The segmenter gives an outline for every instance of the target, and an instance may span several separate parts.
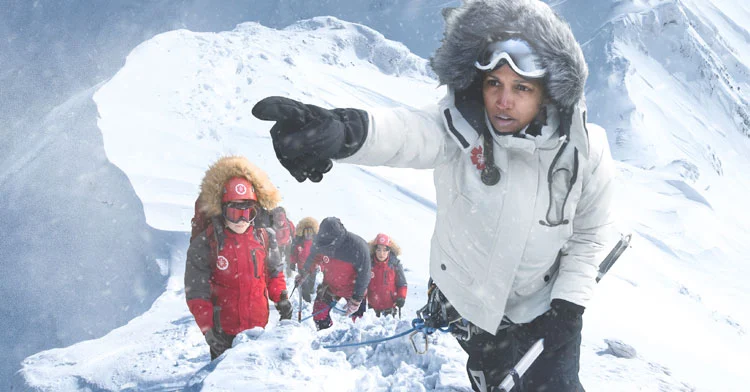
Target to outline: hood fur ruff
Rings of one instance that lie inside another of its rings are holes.
[[[481,75],[473,65],[487,44],[498,40],[502,32],[518,32],[534,49],[547,73],[544,80],[549,98],[562,109],[569,111],[584,95],[584,87],[589,72],[580,46],[574,37],[569,25],[564,21],[546,4],[538,0],[464,0],[464,4],[456,8],[447,8],[443,10],[446,26],[442,43],[431,60],[431,65],[438,77],[441,84],[447,85],[456,91],[466,90]]]
[[[305,217],[299,221],[296,227],[296,237],[303,237],[304,233],[303,233],[306,228],[313,228],[313,235],[318,233],[319,226],[318,222],[315,218],[311,217]]]
[[[199,203],[201,212],[210,217],[218,216],[222,214],[221,202],[224,183],[232,177],[241,177],[247,179],[255,189],[259,205],[268,210],[273,209],[280,202],[281,198],[279,191],[271,182],[266,173],[242,156],[229,156],[221,158],[208,168],[205,174],[200,187]]]
[[[390,247],[391,251],[395,256],[399,256],[401,253],[401,249],[398,245],[393,239],[389,237],[391,243]],[[377,244],[375,243],[376,239],[376,238],[368,242],[368,244],[370,248],[371,256],[374,257],[375,255],[375,249]]]

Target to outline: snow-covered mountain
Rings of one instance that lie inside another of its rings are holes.
[[[469,390],[463,371],[465,356],[451,337],[438,334],[428,356],[415,355],[407,337],[379,345],[330,352],[320,346],[389,336],[409,328],[407,322],[424,301],[434,196],[429,171],[410,171],[337,165],[321,184],[297,184],[276,161],[267,135],[268,125],[250,116],[251,105],[266,95],[284,95],[325,106],[375,107],[401,104],[417,106],[442,96],[423,61],[368,28],[332,18],[316,18],[276,31],[251,22],[219,34],[174,31],[144,42],[129,55],[126,65],[94,94],[107,159],[124,171],[143,205],[148,225],[161,230],[186,231],[203,169],[222,153],[242,153],[267,170],[282,192],[290,217],[339,215],[349,229],[369,239],[382,230],[402,241],[410,289],[403,321],[375,319],[371,314],[354,324],[341,317],[331,330],[316,334],[309,320],[301,325],[271,323],[265,333],[249,330],[223,358],[209,366],[207,349],[183,301],[181,278],[184,249],[174,249],[170,258],[171,279],[165,292],[148,312],[102,338],[30,356],[15,380],[14,388],[38,390],[240,390],[301,390],[425,390]],[[634,244],[598,288],[597,296],[586,312],[581,377],[588,390],[743,390],[749,378],[742,368],[750,348],[746,332],[750,319],[745,306],[749,292],[743,288],[748,230],[741,205],[748,178],[742,171],[748,164],[745,152],[749,145],[741,117],[733,114],[747,96],[742,72],[728,73],[725,92],[712,97],[709,86],[725,91],[713,72],[731,62],[736,71],[745,65],[732,37],[747,35],[740,22],[717,28],[716,20],[749,20],[747,10],[721,11],[722,2],[638,2],[609,4],[567,1],[556,6],[570,20],[584,45],[593,74],[587,92],[591,115],[608,128],[615,156],[620,160],[618,204],[624,229],[635,232]],[[634,347],[639,354],[631,360],[613,356],[604,339],[618,339]],[[694,55],[676,58],[681,48]],[[688,77],[689,69],[705,69]]]

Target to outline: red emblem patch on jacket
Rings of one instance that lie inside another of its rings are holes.
[[[484,170],[486,166],[485,163],[485,158],[483,152],[483,150],[481,146],[479,146],[472,149],[471,155],[472,153],[471,159],[472,163],[480,170]]]
[[[228,259],[221,255],[217,257],[217,262],[216,260],[217,268],[220,270],[225,270],[229,267],[229,263]]]

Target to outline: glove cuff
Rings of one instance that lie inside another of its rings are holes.
[[[367,138],[369,123],[369,114],[364,110],[348,108],[344,109],[339,108],[331,110],[339,119],[344,124],[345,130],[345,139],[343,144],[337,153],[331,158],[336,159],[343,159],[354,155],[362,146]]]
[[[560,313],[573,316],[582,316],[585,310],[585,307],[568,301],[563,299],[556,298],[551,301],[551,307]]]

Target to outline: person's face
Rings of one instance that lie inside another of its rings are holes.
[[[314,236],[314,233],[312,228],[305,228],[303,231],[303,235],[306,241],[307,240],[312,240]]]
[[[505,64],[489,73],[485,74],[482,87],[485,108],[490,121],[497,132],[504,133],[511,133],[518,132],[531,123],[540,111],[544,98],[543,87],[541,81],[525,79],[519,75],[509,66]]]
[[[226,224],[229,229],[234,232],[238,234],[242,234],[246,232],[250,226],[250,222],[245,221],[241,221],[237,223],[229,222],[231,221],[226,221]]]
[[[273,214],[273,218],[274,226],[279,227],[285,226],[284,225],[286,218],[284,213],[282,212],[274,212]]]
[[[389,255],[389,248],[383,245],[377,245],[375,249],[376,260],[381,261],[381,262],[387,260],[387,259]]]
[[[232,231],[239,234],[245,233],[255,219],[257,213],[254,201],[242,200],[233,200],[222,206],[224,221],[227,227]]]

